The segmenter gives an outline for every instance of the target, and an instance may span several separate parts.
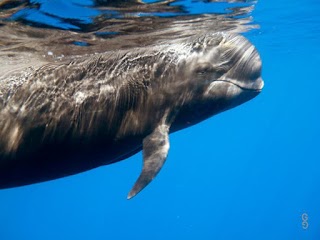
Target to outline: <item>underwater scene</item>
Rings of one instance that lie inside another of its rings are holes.
[[[319,67],[320,59],[320,0],[291,1],[205,0],[0,0],[0,240],[47,239],[135,239],[270,240],[320,240],[320,89]]]

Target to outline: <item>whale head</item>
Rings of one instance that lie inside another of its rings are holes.
[[[187,93],[181,95],[185,104],[177,117],[177,121],[178,129],[188,127],[216,114],[232,108],[250,100],[260,93],[264,85],[261,75],[261,70],[262,66],[261,59],[255,47],[244,37],[240,35],[228,33],[215,33],[213,34],[207,34],[192,41],[188,46],[191,50],[189,55],[183,63],[184,67],[179,67],[184,70],[180,75],[187,79],[188,85]]]

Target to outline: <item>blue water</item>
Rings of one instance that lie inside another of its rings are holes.
[[[257,98],[241,106],[210,119],[189,129],[174,134],[170,136],[171,148],[167,162],[155,180],[142,192],[130,201],[126,200],[126,196],[141,169],[141,153],[122,162],[104,167],[71,177],[25,187],[0,191],[0,240],[31,239],[35,240],[80,239],[193,239],[209,240],[218,239],[271,240],[320,240],[320,89],[319,67],[320,59],[320,2],[316,0],[294,1],[284,0],[280,1],[258,1],[251,15],[255,24],[261,27],[243,34],[259,49],[263,62],[263,77],[265,81],[265,88]],[[204,4],[199,1],[179,1],[194,14],[200,11],[209,13],[215,11],[213,3]],[[89,21],[88,16],[95,10],[90,8],[84,11],[82,7],[91,5],[88,0],[77,6],[83,10],[82,21]],[[50,11],[56,11],[52,1],[42,1],[48,3]],[[62,24],[61,28],[74,28]],[[61,11],[62,16],[68,11]],[[70,15],[79,13],[71,11]],[[301,218],[307,215],[308,220]]]

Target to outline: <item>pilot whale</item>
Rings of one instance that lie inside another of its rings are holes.
[[[219,113],[239,105],[257,96],[263,88],[263,81],[261,77],[261,60],[256,49],[247,39],[240,35],[229,33],[217,32],[193,37],[187,40],[127,50],[112,51],[83,57],[72,61],[47,64],[20,76],[8,77],[0,82],[0,188],[9,188],[47,181],[75,174],[126,159],[142,150],[143,154],[143,168],[128,196],[129,200],[150,183],[160,170],[166,160],[169,149],[169,134],[191,126]]]

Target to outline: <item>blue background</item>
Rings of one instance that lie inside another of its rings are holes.
[[[189,129],[170,135],[171,148],[167,162],[158,176],[145,190],[132,200],[126,200],[126,195],[139,174],[141,167],[141,153],[125,161],[71,177],[31,186],[0,191],[0,240],[31,239],[35,240],[52,239],[187,239],[269,239],[315,240],[320,239],[320,93],[319,65],[320,61],[320,2],[316,0],[292,1],[284,0],[281,1],[259,1],[252,15],[261,28],[245,34],[257,47],[263,60],[263,77],[265,81],[265,88],[257,98],[241,106],[210,119]],[[308,215],[308,230],[303,230],[301,217],[304,212]]]

